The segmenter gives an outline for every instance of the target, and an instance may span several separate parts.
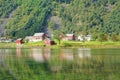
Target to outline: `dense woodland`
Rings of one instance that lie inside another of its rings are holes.
[[[73,33],[77,35],[83,34],[84,35],[91,34],[93,38],[93,40],[98,40],[103,41],[108,40],[110,39],[114,41],[118,41],[119,40],[120,32],[120,12],[119,14],[120,8],[120,0],[34,0],[36,1],[30,0],[0,0],[0,19],[9,18],[9,16],[12,13],[12,14],[12,16],[9,20],[8,23],[4,26],[5,30],[5,36],[8,36],[16,38],[21,37],[30,36],[34,34],[36,32],[46,32],[46,30],[49,30],[52,34],[56,34],[59,31],[64,34],[67,33]],[[54,20],[50,19],[54,17]],[[13,13],[11,12],[15,11]],[[57,19],[56,17],[57,15]]]

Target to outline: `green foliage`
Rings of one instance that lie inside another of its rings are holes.
[[[17,1],[13,0],[0,0],[0,18],[3,18],[10,17],[8,16],[10,12],[14,10],[16,8],[18,4],[17,5]]]
[[[109,39],[109,35],[108,34],[104,34],[102,33],[100,34],[98,40],[99,38],[99,41],[103,42],[104,41],[108,41]]]
[[[55,40],[56,39],[57,40],[59,45],[60,45],[61,41],[61,31],[56,30],[53,36]]]
[[[25,37],[27,35],[32,35],[36,32],[42,32],[44,31],[44,27],[46,23],[46,19],[48,14],[49,14],[52,7],[49,2],[50,1],[46,2],[46,0],[42,1],[44,0],[38,0],[34,1],[30,0],[29,1],[23,0],[21,1],[19,1],[19,5],[21,6],[17,6],[19,7],[15,10],[13,17],[6,26],[6,30],[7,29],[9,33],[8,35],[10,35],[14,37]]]
[[[106,34],[110,34],[115,33],[120,34],[119,29],[120,31],[119,24],[119,19],[120,17],[117,17],[120,15],[119,10],[119,5],[120,1],[118,0],[73,0],[66,8],[65,6],[63,11],[65,11],[61,14],[62,20],[62,28],[64,33],[70,33],[75,32],[77,34],[81,33],[83,34],[87,33],[93,35],[95,39],[99,37],[98,34],[100,34],[102,32]]]
[[[56,25],[53,21],[49,21],[48,24],[49,29],[52,31],[56,30]]]
[[[115,42],[120,40],[118,35],[114,34],[112,36],[112,40],[115,41]]]
[[[61,28],[60,28],[62,33],[66,33],[85,34],[91,34],[95,40],[99,38],[99,34],[102,33],[107,34],[111,34],[115,33],[116,35],[120,35],[120,12],[120,0],[34,0],[36,1],[30,0],[16,0],[18,1],[10,0],[0,0],[0,18],[10,17],[9,16],[9,14],[13,11],[14,11],[14,15],[13,13],[12,17],[6,25],[5,28],[7,31],[7,35],[9,35],[17,38],[19,37],[23,37],[27,36],[32,35],[36,32],[42,32],[46,30],[46,27],[47,25],[54,34],[56,31],[55,22],[49,21],[48,20],[48,15],[57,16],[61,18]]]

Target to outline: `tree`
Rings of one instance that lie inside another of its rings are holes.
[[[62,35],[62,34],[60,30],[56,30],[54,33],[54,37],[53,35],[54,39],[56,39],[58,42],[60,46]]]
[[[119,41],[119,36],[115,34],[112,34],[112,40],[116,42],[117,41]]]
[[[107,34],[101,33],[100,35],[99,33],[98,40],[102,42],[104,41],[108,41],[109,39],[109,35]]]

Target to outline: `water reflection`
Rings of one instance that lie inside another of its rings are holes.
[[[0,61],[3,61],[6,57],[7,59],[7,55],[8,57],[12,55],[9,54],[12,53],[12,50],[10,49],[0,49]]]
[[[42,49],[39,49],[35,48],[33,49],[32,50],[31,57],[36,61],[43,62],[44,60],[43,56]]]
[[[73,50],[71,49],[63,49],[61,50],[60,59],[69,60],[73,60],[74,58],[73,54]]]
[[[62,49],[58,49],[42,48],[24,49],[18,48],[16,49],[0,49],[0,80],[36,80],[42,79],[43,80],[110,80],[108,79],[115,80],[119,80],[120,78],[119,74],[120,66],[120,60],[119,62],[120,57],[119,52],[120,52],[119,48],[117,51],[113,49],[112,52],[104,49],[100,50],[92,50],[88,48],[84,48],[74,49],[70,48]],[[15,79],[13,78],[12,77],[15,76]],[[100,54],[103,53],[105,54]],[[20,57],[19,59],[17,58]],[[99,55],[98,53],[99,51]],[[114,51],[114,55],[113,53]]]
[[[17,47],[19,48],[16,48],[16,56],[19,57],[21,56],[21,48]]]
[[[91,49],[87,48],[79,48],[78,51],[78,56],[74,56],[74,54],[73,49],[65,48],[67,49],[62,49],[60,50],[60,54],[58,53],[59,54],[54,54],[54,52],[51,56],[51,49],[49,48],[43,48],[45,49],[39,48],[35,48],[33,49],[32,50],[32,51],[30,55],[35,61],[43,62],[47,60],[50,60],[52,58],[53,59],[58,58],[56,59],[64,60],[73,61],[75,57],[76,58],[81,58],[79,59],[86,58],[91,58]],[[17,49],[17,53],[20,57],[20,51],[21,53],[20,49]]]
[[[50,59],[51,55],[51,50],[48,48],[43,49],[39,48],[35,48],[31,50],[33,51],[32,52],[30,56],[36,61],[43,62]]]
[[[43,55],[45,60],[50,60],[51,56],[51,49],[49,48],[45,48],[44,50],[44,54]]]
[[[78,56],[80,59],[85,58],[91,58],[91,49],[87,48],[79,48],[78,51]]]

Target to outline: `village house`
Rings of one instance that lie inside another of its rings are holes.
[[[80,35],[79,37],[78,35],[78,40],[81,41],[90,41],[91,39],[91,35],[85,35],[87,36]]]
[[[73,34],[67,34],[61,39],[64,40],[75,40],[75,35]]]
[[[87,35],[85,38],[86,41],[90,41],[91,39],[91,35]]]
[[[46,37],[48,36],[44,33],[35,33],[33,36],[33,37],[32,41],[35,42],[41,41],[45,39],[45,37]]]
[[[23,44],[23,40],[24,39],[20,38],[16,40],[16,45],[18,45]]]
[[[45,45],[50,45],[48,46],[53,45],[56,43],[54,41],[49,38],[46,38],[44,42]]]
[[[8,40],[6,37],[1,37],[0,40],[0,42],[12,42],[13,40],[9,38]]]
[[[85,40],[84,39],[84,37],[85,36],[82,35],[78,36],[78,40],[81,41]]]

